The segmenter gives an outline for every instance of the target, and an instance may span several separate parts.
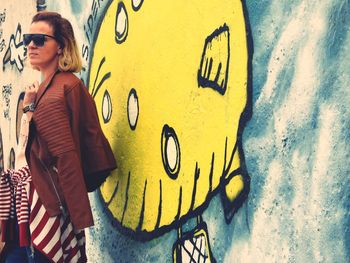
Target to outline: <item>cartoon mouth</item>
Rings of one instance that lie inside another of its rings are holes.
[[[210,35],[206,38],[202,56],[200,66],[198,73],[198,83],[199,87],[207,88],[211,88],[217,91],[222,95],[224,95],[226,91],[228,80],[228,74],[230,54],[229,39],[229,27],[225,24],[217,29]]]

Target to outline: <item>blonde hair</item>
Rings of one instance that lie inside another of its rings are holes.
[[[74,32],[71,23],[66,19],[62,17],[59,13],[53,12],[41,11],[36,14],[32,19],[32,23],[34,22],[43,21],[48,23],[53,29],[54,36],[57,40],[62,50],[62,54],[60,54],[58,64],[59,70],[62,71],[79,72],[82,68],[82,63],[81,58],[74,35]]]

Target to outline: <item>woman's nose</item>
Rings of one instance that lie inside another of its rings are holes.
[[[30,49],[36,48],[36,47],[33,42],[32,40],[28,45],[27,48]]]
[[[36,48],[36,47],[33,40],[31,41],[30,41],[27,47],[28,48]]]

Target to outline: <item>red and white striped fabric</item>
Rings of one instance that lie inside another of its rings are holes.
[[[14,240],[15,218],[15,212],[17,215],[17,220],[19,227],[19,242],[20,246],[30,246],[30,238],[28,222],[29,222],[29,210],[28,195],[30,188],[31,178],[28,167],[26,166],[16,170],[9,169],[2,173],[0,181],[0,215],[2,234],[2,241],[4,242],[8,240]]]
[[[49,217],[49,216],[41,202],[36,191],[35,190],[31,192],[29,201],[31,205],[30,224],[30,230],[32,237],[32,242],[35,248],[39,250],[54,262],[86,262],[85,249],[85,238],[84,231],[75,231],[70,221],[69,217],[64,218],[61,216]]]
[[[13,240],[14,204],[16,198],[16,212],[19,226],[20,246],[27,246],[30,244],[46,256],[52,262],[57,262],[61,263],[70,262],[86,262],[85,243],[85,236],[83,230],[77,231],[74,229],[69,217],[58,216],[50,217],[42,204],[32,183],[28,167],[27,166],[17,170],[8,170],[2,174],[0,182],[0,219],[2,224],[5,228],[2,229],[10,230],[11,235],[3,231],[2,236],[2,241],[9,241]]]

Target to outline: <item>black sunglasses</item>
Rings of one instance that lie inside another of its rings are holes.
[[[45,34],[24,34],[23,37],[23,44],[26,46],[28,46],[32,40],[34,44],[34,45],[38,47],[40,47],[44,46],[47,37],[54,39],[58,42],[60,42],[53,36],[52,36]]]

